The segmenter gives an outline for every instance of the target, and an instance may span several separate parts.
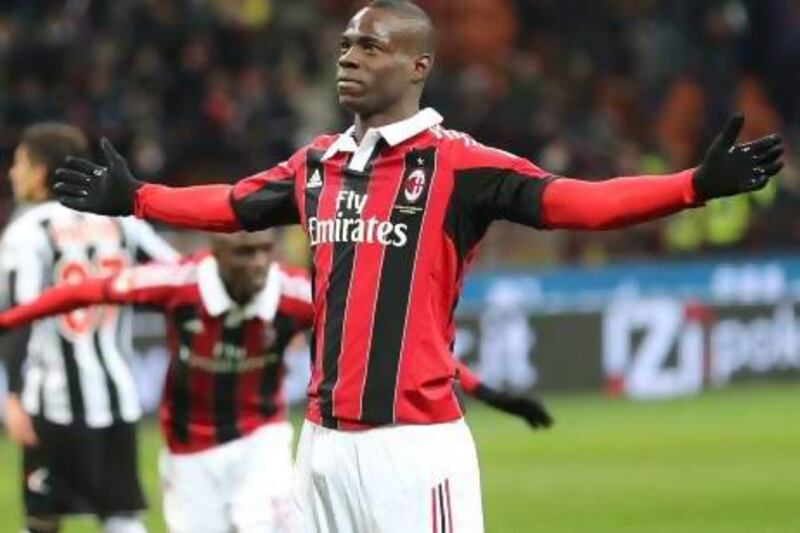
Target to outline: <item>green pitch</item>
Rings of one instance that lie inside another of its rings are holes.
[[[553,431],[533,432],[515,420],[472,403],[467,417],[476,437],[481,461],[487,531],[491,533],[540,531],[545,532],[703,532],[800,532],[800,385],[779,385],[738,388],[704,394],[699,398],[643,403],[607,399],[596,396],[562,396],[546,398],[558,422]],[[15,531],[20,519],[17,498],[16,452],[6,440],[0,440],[0,532]],[[152,532],[164,531],[160,516],[156,457],[160,441],[153,423],[142,426],[142,465],[152,507],[147,519]],[[66,533],[99,531],[91,521],[70,521]]]

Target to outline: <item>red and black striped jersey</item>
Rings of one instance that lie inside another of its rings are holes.
[[[296,333],[310,326],[312,313],[310,283],[305,272],[272,264],[264,289],[245,306],[237,305],[229,296],[218,273],[216,261],[211,254],[188,259],[177,265],[153,264],[127,269],[111,278],[90,278],[78,284],[58,286],[45,292],[38,299],[0,314],[0,327],[14,327],[38,318],[97,303],[138,304],[161,310],[167,321],[167,340],[171,357],[160,410],[160,422],[170,450],[175,453],[195,452],[244,436],[264,424],[286,420],[286,403],[282,388],[284,375],[283,354],[286,346]]]
[[[282,166],[239,183],[233,190],[233,206],[241,223],[248,228],[299,220],[305,228],[313,251],[315,322],[312,350],[314,364],[309,392],[309,419],[327,426],[346,428],[393,423],[428,423],[452,420],[463,416],[454,390],[455,362],[451,352],[455,329],[453,313],[462,279],[474,248],[491,220],[510,214],[517,202],[525,207],[518,218],[531,225],[538,225],[538,202],[547,175],[527,161],[479,145],[466,136],[437,127],[438,115],[424,112],[409,121],[368,133],[359,147],[348,133],[337,138],[321,138]],[[273,209],[263,203],[281,199],[286,208]],[[285,220],[263,220],[267,217],[285,216]]]
[[[307,418],[329,427],[352,429],[392,423],[431,423],[449,421],[463,416],[453,389],[456,372],[452,349],[455,331],[454,311],[466,272],[478,245],[493,220],[503,219],[533,227],[605,229],[643,221],[694,205],[690,171],[671,175],[622,178],[596,183],[551,176],[528,160],[478,143],[466,134],[442,128],[437,112],[427,109],[404,121],[367,131],[358,144],[351,129],[339,136],[321,136],[280,165],[229,186],[209,186],[175,190],[153,185],[143,186],[136,195],[136,215],[184,226],[226,231],[302,223],[313,252],[314,324],[312,342],[313,366]]]

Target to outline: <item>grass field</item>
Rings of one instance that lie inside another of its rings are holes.
[[[697,398],[641,404],[592,396],[547,397],[548,403],[557,419],[557,427],[546,433],[533,433],[518,421],[473,404],[467,416],[478,445],[482,469],[486,530],[491,533],[540,531],[545,532],[706,532],[800,532],[800,385],[748,386],[703,394]],[[17,499],[17,453],[6,440],[0,440],[0,533],[13,532],[20,523]],[[148,422],[141,431],[144,478],[152,505],[147,522],[153,533],[162,531],[155,463],[159,440],[155,426]],[[99,530],[90,520],[69,522],[66,533],[90,532]]]

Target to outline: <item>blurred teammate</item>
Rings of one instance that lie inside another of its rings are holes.
[[[733,117],[698,167],[671,175],[630,177],[594,182],[552,176],[529,161],[478,143],[467,135],[441,127],[442,118],[432,109],[419,110],[422,90],[433,63],[435,32],[429,17],[412,2],[377,0],[353,16],[342,35],[337,76],[338,101],[356,116],[354,126],[341,135],[322,135],[282,164],[230,186],[222,185],[174,189],[138,182],[110,144],[104,141],[105,165],[75,158],[59,171],[61,202],[80,210],[157,219],[181,226],[220,231],[252,230],[300,222],[308,233],[314,261],[314,303],[313,372],[309,390],[310,402],[298,449],[294,499],[307,531],[386,532],[431,531],[483,531],[477,452],[453,390],[456,363],[451,353],[454,333],[453,313],[464,277],[478,244],[493,220],[503,219],[541,229],[611,229],[661,217],[717,197],[747,192],[763,187],[780,168],[781,139],[773,135],[745,145],[734,145],[744,119]]]
[[[283,352],[294,334],[310,326],[313,313],[310,285],[305,272],[287,269],[272,261],[273,237],[269,232],[213,237],[213,254],[186,259],[182,264],[143,266],[125,270],[110,278],[88,278],[80,283],[55,286],[27,304],[0,313],[0,329],[15,328],[37,319],[95,304],[137,304],[162,309],[167,319],[169,344],[172,356],[160,412],[161,425],[169,449],[160,460],[166,522],[171,532],[210,533],[273,531],[290,531],[289,498],[292,430],[286,419],[286,404],[282,390],[284,373]],[[534,399],[511,396],[486,387],[465,366],[459,365],[460,382],[465,391],[497,408],[525,419],[533,428],[548,427],[553,421],[544,407]]]
[[[168,448],[161,456],[159,466],[163,489],[165,519],[172,533],[289,532],[289,491],[292,468],[292,429],[286,418],[286,404],[282,389],[284,373],[283,350],[296,333],[310,326],[312,314],[310,285],[306,273],[284,267],[272,260],[274,238],[271,232],[215,236],[212,240],[212,253],[202,253],[175,264],[154,264],[125,269],[110,277],[90,277],[76,284],[63,284],[49,290],[27,304],[0,313],[0,327],[17,327],[36,319],[97,304],[135,304],[157,309],[164,313],[171,358],[160,409],[160,423]]]
[[[9,393],[4,412],[10,439],[23,447],[23,494],[28,532],[57,532],[62,514],[94,513],[102,520],[104,532],[139,532],[145,530],[137,514],[145,504],[138,476],[135,424],[141,414],[134,382],[125,358],[130,346],[131,315],[127,309],[91,308],[44,321],[16,335],[9,355]],[[117,219],[77,213],[50,199],[54,168],[68,155],[85,155],[88,141],[78,129],[59,123],[43,123],[27,127],[15,151],[10,176],[16,201],[24,205],[4,233],[0,247],[0,263],[7,282],[7,291],[12,305],[31,301],[45,288],[56,283],[77,282],[90,275],[115,272],[137,260],[173,260],[178,255],[143,222],[135,219]]]

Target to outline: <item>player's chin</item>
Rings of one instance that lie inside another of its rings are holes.
[[[339,104],[344,109],[355,114],[363,114],[368,112],[370,107],[366,99],[362,96],[349,93],[339,93]]]
[[[258,281],[254,281],[249,283],[247,287],[248,294],[252,295],[256,295],[264,289],[265,283]],[[266,277],[266,273],[260,277],[263,279]]]

